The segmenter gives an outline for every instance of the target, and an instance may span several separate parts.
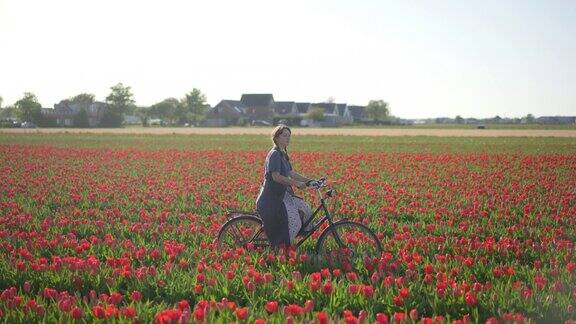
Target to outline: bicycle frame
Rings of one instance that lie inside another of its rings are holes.
[[[317,215],[320,211],[324,211],[324,217],[314,224],[312,229],[296,243],[297,248],[302,244],[311,236],[327,221],[330,222],[328,226],[330,229],[333,225],[332,217],[326,205],[324,198],[319,191],[320,199],[320,204],[312,214],[310,218],[303,224],[302,223],[302,228],[306,228],[309,224],[313,222]],[[339,245],[344,246],[340,239],[338,235],[334,232]]]
[[[322,186],[316,188],[320,201],[319,205],[312,214],[310,218],[304,223],[303,223],[301,228],[306,228],[309,224],[313,222],[316,217],[316,215],[322,211],[324,212],[324,217],[319,221],[313,225],[313,227],[305,236],[301,237],[295,245],[299,247],[311,236],[327,221],[329,222],[328,229],[332,228],[334,223],[331,215],[326,205],[326,200],[322,194],[320,189]],[[337,232],[333,231],[334,236],[337,242],[340,247],[346,247],[342,241]],[[250,242],[254,241],[264,230],[263,225],[253,236],[250,240]],[[331,192],[328,197],[333,197]],[[328,191],[332,192],[332,190]]]

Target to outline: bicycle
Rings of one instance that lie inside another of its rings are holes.
[[[324,195],[321,189],[327,187],[325,178],[308,182],[307,186],[316,190],[320,202],[310,218],[303,223],[301,231],[298,235],[299,239],[294,245],[298,248],[328,221],[328,226],[324,228],[317,241],[315,248],[317,255],[328,261],[341,262],[355,258],[372,258],[379,257],[383,251],[380,241],[374,232],[365,225],[345,218],[335,221],[327,207],[326,200],[335,196],[337,192],[333,189],[328,189]],[[228,219],[220,228],[216,240],[219,247],[227,246],[230,248],[250,246],[256,248],[260,247],[264,248],[270,246],[264,230],[262,221],[257,212],[231,211],[226,214]],[[314,224],[308,232],[303,230],[314,221],[317,215],[322,212],[324,213],[324,217]]]

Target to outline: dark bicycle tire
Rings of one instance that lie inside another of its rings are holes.
[[[235,216],[222,225],[217,236],[217,244],[219,248],[232,248],[241,247],[245,248],[250,242],[256,247],[264,247],[269,246],[269,241],[263,229],[261,220],[259,217],[248,214]]]
[[[379,258],[382,253],[382,246],[380,241],[374,232],[366,226],[360,223],[346,220],[342,220],[334,223],[332,227],[327,227],[321,234],[316,245],[316,251],[318,256],[324,261],[332,265],[341,265],[347,262],[353,263],[357,260],[366,261],[366,258],[372,259]],[[335,231],[345,247],[341,248],[333,232]]]

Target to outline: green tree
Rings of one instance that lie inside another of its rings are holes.
[[[455,122],[458,124],[463,124],[464,122],[464,118],[463,118],[459,115],[458,114],[455,118]]]
[[[169,124],[174,124],[178,117],[178,113],[181,105],[179,100],[175,98],[167,98],[160,102],[155,104],[150,107],[150,115],[156,117],[161,118]]]
[[[499,115],[496,115],[495,117],[490,120],[490,122],[495,123],[499,123],[503,120],[502,119]]]
[[[75,103],[81,104],[83,107],[87,107],[91,105],[91,104],[95,102],[95,94],[82,93],[68,99],[70,102]]]
[[[526,123],[531,124],[535,123],[535,118],[533,114],[529,114],[524,117],[524,118],[526,122]]]
[[[24,121],[31,122],[38,124],[42,122],[41,105],[38,101],[37,97],[33,93],[28,92],[24,93],[24,97],[19,100],[15,103],[15,106],[21,119]]]
[[[106,103],[108,104],[108,108],[104,114],[100,124],[105,127],[120,127],[122,124],[124,114],[134,110],[135,106],[135,102],[130,86],[124,86],[121,82],[116,85],[111,87],[112,92],[106,98]]]
[[[0,110],[2,107],[3,99],[0,95]]]
[[[180,108],[178,112],[179,122],[184,123],[189,122],[195,125],[204,118],[208,110],[209,106],[206,102],[206,97],[199,89],[195,88],[187,94],[185,96],[181,101]]]
[[[370,100],[366,108],[366,112],[368,116],[374,120],[375,122],[379,122],[384,120],[390,116],[389,104],[385,102],[382,100]]]
[[[74,127],[81,128],[86,128],[90,127],[89,123],[88,114],[85,108],[81,108],[79,112],[74,118]]]
[[[319,107],[310,107],[305,117],[314,121],[323,121],[325,118],[324,113],[324,109]]]
[[[0,119],[17,118],[18,116],[18,110],[13,106],[5,106],[7,107],[0,108]]]
[[[137,107],[134,112],[140,119],[142,121],[142,125],[145,127],[149,126],[149,121],[151,113],[150,112],[150,107]]]

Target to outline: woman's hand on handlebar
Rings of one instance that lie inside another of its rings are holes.
[[[305,182],[297,181],[296,183],[296,187],[299,189],[303,189],[307,187],[307,182]]]
[[[325,183],[326,179],[325,178],[321,178],[317,180],[310,180],[305,183],[307,187],[312,187],[317,189],[319,188]]]

